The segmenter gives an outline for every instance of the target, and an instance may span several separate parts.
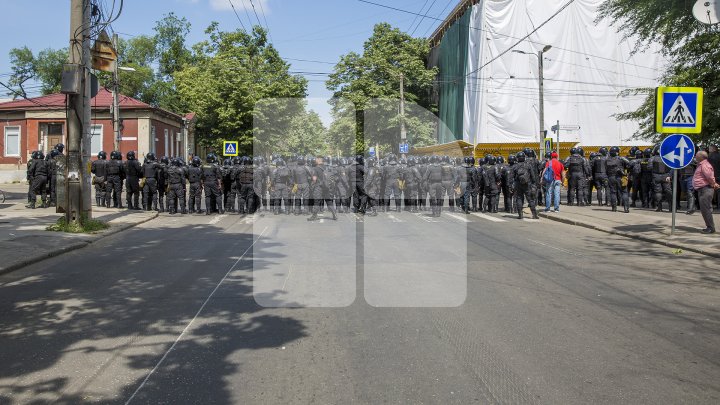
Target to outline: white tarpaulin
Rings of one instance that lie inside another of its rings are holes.
[[[605,20],[595,24],[598,8],[605,0],[577,0],[535,33],[514,48],[530,54],[509,52],[476,72],[481,67],[531,32],[565,5],[568,0],[486,0],[475,5],[471,10],[465,92],[463,138],[470,143],[506,142],[530,142],[539,140],[538,53],[546,45],[553,46],[544,56],[544,71],[545,129],[555,138],[550,129],[559,120],[562,125],[579,125],[581,130],[561,132],[561,142],[575,141],[585,145],[629,145],[642,143],[630,139],[638,127],[634,122],[615,120],[614,114],[633,111],[641,104],[644,94],[622,97],[618,95],[623,90],[640,87],[655,88],[664,60],[654,49],[632,55],[634,45]]]

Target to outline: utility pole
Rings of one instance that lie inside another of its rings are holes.
[[[404,75],[402,72],[400,75],[400,104],[401,126],[400,132],[401,144],[405,144],[407,140],[407,135],[405,123],[405,111],[404,88]],[[404,157],[406,156],[403,152],[402,156]]]
[[[78,67],[81,73],[80,93],[69,95],[68,131],[66,188],[67,208],[65,213],[67,223],[80,223],[83,217],[90,218],[92,213],[90,199],[90,177],[86,172],[86,162],[90,159],[84,155],[89,152],[89,136],[86,135],[90,128],[90,85],[89,81],[90,65],[90,0],[71,0],[70,20],[70,30],[69,63]],[[84,142],[88,144],[85,148]]]
[[[539,69],[539,105],[540,137],[539,141],[540,147],[538,153],[542,155],[542,152],[544,148],[544,139],[545,135],[544,128],[545,127],[544,116],[544,67],[543,56],[544,50],[540,50],[542,51],[538,51]],[[538,156],[539,159],[544,156]]]
[[[120,126],[120,118],[119,95],[119,60],[116,60],[113,72],[113,88],[112,92],[113,100],[112,110],[114,138],[114,150],[120,151],[120,143],[121,139]],[[118,33],[113,33],[113,47],[116,51],[118,48]]]

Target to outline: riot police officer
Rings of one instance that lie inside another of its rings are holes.
[[[276,168],[273,170],[271,180],[271,192],[275,199],[273,204],[274,214],[279,215],[282,211],[282,206],[284,202],[284,213],[289,216],[292,206],[292,202],[290,193],[293,182],[291,172],[282,158],[281,158],[276,160]]]
[[[292,170],[294,184],[293,188],[295,189],[294,197],[295,201],[295,215],[304,215],[308,213],[309,193],[309,185],[311,177],[310,169],[305,164],[305,160],[302,158],[298,158],[296,166]]]
[[[98,207],[102,207],[106,206],[106,194],[107,160],[107,155],[105,151],[100,151],[97,156],[97,160],[93,161],[91,165],[91,172],[94,176],[92,181],[95,186],[96,197],[96,204]]]
[[[606,156],[608,152],[607,148],[601,147],[598,155],[591,159],[592,177],[594,185],[597,191],[597,195],[598,205],[606,205],[608,202],[607,192],[608,186],[608,180],[606,162]]]
[[[617,146],[610,149],[610,155],[606,161],[606,168],[608,176],[609,192],[609,198],[611,207],[613,212],[617,211],[618,202],[621,202],[624,208],[625,213],[629,213],[629,206],[627,188],[623,186],[622,179],[627,176],[627,170],[630,166],[630,162],[626,159],[619,156],[620,150]]]
[[[237,182],[238,196],[238,212],[242,215],[254,213],[256,208],[255,203],[256,201],[254,187],[254,171],[253,160],[248,156],[243,156],[241,159],[241,163],[240,168],[236,171],[234,180]]]
[[[189,189],[189,213],[192,214],[201,212],[202,190],[202,182],[201,184],[202,172],[201,168],[202,162],[199,156],[194,156],[188,169],[188,180],[190,184]]]
[[[660,155],[659,146],[656,146],[653,152],[653,156],[649,162],[652,168],[652,181],[655,200],[656,206],[657,204],[656,212],[661,212],[663,200],[667,201],[670,209],[672,202],[671,201],[672,196],[670,174],[670,170],[663,161]]]
[[[390,211],[390,205],[391,197],[393,197],[395,202],[395,207],[397,212],[401,212],[401,194],[400,185],[403,180],[401,171],[398,165],[396,156],[393,153],[388,156],[388,164],[382,168],[381,174],[384,185],[384,202],[385,204],[384,211]]]
[[[172,216],[178,212],[178,205],[176,205],[176,198],[181,210],[181,214],[188,214],[185,208],[185,190],[186,174],[181,161],[178,159],[173,159],[170,166],[165,170],[164,175],[166,182],[168,185],[168,193],[167,197],[168,201],[168,211]]]
[[[213,198],[217,204],[220,215],[224,213],[221,188],[222,172],[220,168],[216,163],[217,159],[213,153],[207,154],[206,163],[201,166],[201,181],[203,182],[205,197],[205,211],[206,215],[211,215],[213,211]]]
[[[37,151],[29,169],[29,178],[31,178],[30,197],[30,203],[25,207],[32,209],[36,209],[37,196],[40,195],[42,203],[41,208],[47,208],[47,200],[44,191],[46,186],[49,173],[49,164],[44,160],[45,156],[41,151]]]
[[[143,189],[143,208],[148,211],[153,210],[158,211],[158,177],[164,174],[157,163],[155,154],[151,152],[146,155],[145,161],[142,167],[143,175],[145,182]]]
[[[524,214],[523,212],[524,200],[527,200],[531,211],[533,219],[539,219],[536,208],[537,186],[539,179],[539,174],[534,166],[531,162],[526,160],[526,156],[524,152],[519,152],[516,156],[516,162],[513,166],[513,184],[515,203],[515,208],[517,211],[519,219],[523,219]]]
[[[113,208],[123,209],[121,197],[123,182],[125,178],[125,168],[121,161],[122,157],[119,151],[111,151],[111,160],[108,162],[106,171],[107,175],[106,198],[108,208],[111,198],[113,202]]]
[[[135,151],[129,151],[126,155],[127,161],[125,162],[126,184],[126,197],[127,209],[132,210],[140,210],[139,204],[140,196],[140,178],[143,176],[141,164],[136,159]]]
[[[433,155],[430,159],[430,163],[424,176],[423,181],[427,186],[430,198],[431,216],[438,217],[441,215],[442,207],[442,202],[444,197],[443,176],[443,169],[441,166],[441,159],[437,156]]]
[[[571,154],[565,162],[565,166],[568,170],[568,205],[572,206],[576,201],[578,205],[584,206],[586,201],[585,170],[585,164],[584,160],[580,155],[577,148],[571,148]]]

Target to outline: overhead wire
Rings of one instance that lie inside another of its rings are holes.
[[[259,6],[261,10],[261,14],[262,14],[266,29],[271,42],[274,42],[272,36],[270,32],[269,25],[267,21],[266,15],[264,11],[263,2],[263,0],[259,0]]]
[[[247,30],[238,13],[237,12],[233,3],[232,0],[228,0],[229,4],[230,4],[233,11],[236,17],[243,29],[243,30],[247,31]]]
[[[433,0],[433,1],[430,6],[426,12],[420,19],[420,20],[415,28],[410,35],[413,36],[424,20],[428,15],[430,11],[437,1],[438,0]]]
[[[557,46],[553,46],[554,49],[564,50],[565,51],[582,55],[589,56],[614,62],[652,70],[658,71],[661,69],[641,65],[630,62],[604,57],[586,52],[573,50]],[[419,14],[415,12],[381,4],[367,0],[357,0],[357,1],[368,4],[412,15]],[[497,33],[469,25],[461,24],[456,22],[455,24],[477,31],[487,33],[493,35],[510,39],[520,39],[510,35]],[[435,17],[427,16],[427,18],[438,21],[444,22],[445,19]],[[545,45],[532,40],[526,39],[527,42],[538,45]]]

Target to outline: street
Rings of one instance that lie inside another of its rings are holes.
[[[172,216],[166,215],[78,250],[0,277],[0,403],[130,403],[134,404],[225,403],[430,403],[718,403],[720,399],[720,328],[717,259],[692,253],[675,254],[669,248],[549,221],[518,220],[507,214],[462,216],[446,212],[438,219],[405,212],[361,218],[345,213],[334,223],[326,212],[320,222],[308,223],[303,216]]]

